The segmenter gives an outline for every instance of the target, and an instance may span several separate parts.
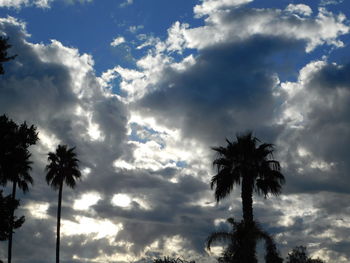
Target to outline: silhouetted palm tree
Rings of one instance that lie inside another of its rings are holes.
[[[48,157],[48,161],[49,163],[46,167],[47,174],[46,179],[47,183],[54,189],[59,191],[58,200],[57,223],[56,256],[56,263],[59,263],[60,233],[61,206],[62,198],[62,193],[64,181],[68,187],[74,188],[76,184],[76,179],[80,179],[81,175],[78,164],[79,162],[74,151],[75,147],[68,149],[66,145],[59,145],[57,148],[55,153],[49,152]]]
[[[16,194],[17,186],[25,193],[29,188],[29,184],[33,184],[33,180],[29,173],[31,169],[32,162],[29,160],[31,155],[28,149],[30,145],[34,145],[38,139],[38,134],[34,125],[28,127],[25,122],[19,126],[5,115],[1,115],[0,120],[0,184],[5,185],[9,182],[13,183],[11,197],[14,204],[16,201]],[[11,263],[12,257],[12,239],[14,219],[14,209],[11,210],[10,229],[8,240],[8,263]]]
[[[259,194],[264,194],[266,196],[270,193],[277,196],[281,191],[281,187],[284,182],[284,177],[280,171],[280,166],[279,162],[273,159],[274,145],[263,143],[258,145],[259,140],[253,136],[251,132],[245,134],[236,136],[236,141],[232,142],[226,139],[227,143],[227,147],[213,147],[212,149],[218,153],[218,157],[214,160],[213,165],[217,167],[217,174],[212,177],[211,182],[211,189],[215,188],[215,197],[217,202],[229,195],[235,184],[241,185],[241,193],[243,217],[246,227],[250,225],[254,228],[253,211],[253,192],[255,191]],[[245,242],[249,249],[245,250],[250,252],[251,256],[250,261],[246,257],[246,263],[256,263],[255,254],[256,241],[252,239]]]
[[[273,159],[274,145],[265,143],[258,145],[259,140],[250,133],[235,137],[237,141],[233,142],[227,140],[227,147],[213,147],[212,149],[218,153],[218,157],[214,160],[213,165],[217,167],[217,174],[212,177],[211,182],[211,188],[215,188],[215,197],[218,202],[230,194],[235,184],[241,185],[241,194],[243,214],[243,218],[246,223],[253,222],[253,201],[252,197],[254,189],[258,193],[266,196],[270,193],[277,196],[281,191],[281,187],[284,182],[284,177],[280,171],[280,166],[279,162]]]
[[[225,231],[221,231],[215,232],[210,235],[207,240],[207,248],[209,251],[213,242],[222,241],[228,242],[228,246],[223,253],[223,255],[217,260],[221,263],[235,262],[236,263],[257,262],[255,251],[251,252],[251,246],[256,244],[256,242],[261,240],[265,242],[265,252],[266,250],[265,259],[265,263],[282,263],[283,259],[280,257],[273,239],[267,232],[263,231],[259,225],[253,221],[248,224],[243,220],[240,222],[235,222],[233,218],[229,218],[227,221],[231,227],[231,231],[227,232]]]

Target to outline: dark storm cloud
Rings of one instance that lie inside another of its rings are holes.
[[[179,72],[169,69],[165,71],[162,80],[157,85],[157,89],[140,100],[137,105],[150,115],[159,117],[160,122],[164,122],[169,126],[180,128],[184,136],[188,136],[204,140],[209,143],[215,143],[228,136],[233,136],[239,131],[250,129],[264,133],[264,129],[268,129],[270,133],[280,129],[272,124],[277,102],[272,93],[277,84],[275,74],[278,70],[279,64],[272,56],[282,53],[296,52],[301,43],[287,41],[283,38],[261,37],[254,37],[247,40],[232,44],[222,44],[203,50],[197,58],[196,63],[184,72]]]

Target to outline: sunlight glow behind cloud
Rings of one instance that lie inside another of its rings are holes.
[[[61,228],[62,234],[67,236],[78,235],[82,235],[80,234],[86,235],[93,234],[93,239],[99,239],[109,237],[115,237],[119,231],[123,229],[123,225],[120,223],[116,224],[111,221],[107,219],[96,219],[88,217],[82,216],[75,216],[75,222],[67,220],[62,220],[62,224]]]
[[[115,194],[113,197],[111,202],[116,206],[117,206],[125,208],[129,206],[132,200],[131,199],[128,195],[124,194]]]
[[[46,219],[48,218],[47,211],[49,207],[49,203],[44,202],[36,203],[30,202],[25,208],[29,211],[34,218],[42,219]]]
[[[80,199],[74,201],[73,208],[76,210],[88,210],[90,206],[95,205],[101,198],[100,194],[99,194],[95,192],[90,192],[92,193],[86,193],[81,196]]]

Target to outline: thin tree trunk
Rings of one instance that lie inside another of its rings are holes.
[[[12,257],[12,242],[13,230],[14,212],[14,206],[13,206],[15,201],[16,191],[16,186],[17,184],[16,179],[13,183],[12,196],[11,212],[10,223],[10,229],[8,243],[8,263],[11,263]]]
[[[57,222],[56,243],[56,263],[59,263],[59,259],[60,241],[60,228],[61,210],[62,194],[63,184],[63,180],[62,182],[59,189],[58,202],[57,218]]]
[[[246,224],[251,224],[253,221],[253,197],[252,199],[253,191],[253,183],[251,178],[244,177],[242,181],[242,189],[241,196],[242,202],[243,218]]]
[[[245,239],[244,240],[243,249],[245,256],[244,263],[257,263],[256,252],[256,241],[253,236],[249,234],[254,227],[253,212],[253,179],[249,175],[243,177],[242,184],[242,190],[241,194],[242,202],[243,217],[245,226],[248,229],[244,232],[248,233]]]

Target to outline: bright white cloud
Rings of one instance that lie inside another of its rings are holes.
[[[55,135],[56,134],[49,133],[43,129],[40,129],[40,127],[38,127],[39,132],[40,131],[38,135],[39,139],[39,143],[43,145],[45,147],[45,151],[47,150],[53,152],[54,152],[57,147],[57,144],[58,146],[60,142],[58,139]]]
[[[209,15],[221,9],[236,7],[252,2],[254,0],[202,0],[202,3],[194,7],[194,12],[196,17],[201,17],[205,15]]]
[[[90,206],[95,205],[101,198],[100,194],[99,194],[95,192],[89,192],[91,193],[86,193],[82,195],[81,195],[80,199],[74,201],[73,208],[76,210],[88,210]]]
[[[120,223],[116,224],[109,220],[105,219],[96,219],[88,217],[82,216],[75,216],[75,221],[63,220],[62,221],[61,231],[62,235],[66,236],[81,235],[93,235],[93,239],[110,238],[115,238],[119,231],[123,229],[123,225]]]
[[[118,193],[120,194],[114,194],[111,201],[112,205],[120,207],[129,209],[132,203],[132,202],[136,204],[142,209],[146,210],[150,210],[151,208],[151,204],[147,201],[147,197],[145,196],[139,197],[135,196],[131,196],[127,194]]]
[[[34,3],[34,5],[40,8],[50,8],[51,1],[52,2],[55,0],[36,0]]]
[[[126,194],[117,194],[115,195],[114,195],[111,201],[113,205],[125,208],[129,206],[131,203],[132,199]]]
[[[47,211],[49,207],[49,203],[45,202],[30,202],[26,205],[25,209],[26,209],[30,212],[31,216],[37,219],[46,219],[49,217],[47,213]]]
[[[24,5],[25,6],[29,4],[30,3],[29,0],[0,0],[0,6],[3,7],[8,7],[19,8]]]
[[[118,37],[115,38],[115,40],[114,38],[110,45],[113,47],[115,47],[125,42],[125,38],[121,36]]]
[[[288,12],[294,13],[306,16],[310,16],[312,13],[312,9],[308,6],[304,4],[299,4],[295,5],[293,4],[289,4],[286,9],[287,13]]]
[[[212,14],[206,19],[206,25],[202,27],[190,28],[182,31],[182,37],[188,48],[198,48],[200,49],[220,43],[239,41],[249,38],[256,35],[261,35],[281,37],[292,37],[297,40],[304,40],[307,42],[306,51],[310,53],[316,46],[324,44],[333,45],[337,47],[343,46],[343,44],[337,37],[349,32],[349,27],[345,21],[345,17],[343,14],[335,15],[325,9],[320,8],[316,17],[306,19],[297,17],[292,15],[288,15],[289,11],[262,9],[252,9],[248,12],[232,10],[229,12],[219,11]],[[293,6],[300,12],[308,13],[306,6]],[[181,36],[177,35],[177,39]]]

